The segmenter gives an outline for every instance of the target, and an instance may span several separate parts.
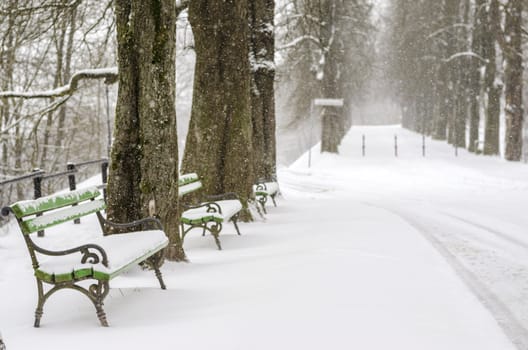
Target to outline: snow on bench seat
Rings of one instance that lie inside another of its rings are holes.
[[[254,185],[253,188],[254,192],[256,196],[262,195],[266,196],[267,195],[273,195],[277,194],[279,190],[279,186],[277,182],[265,182]]]
[[[253,191],[255,195],[256,199],[260,204],[265,214],[266,212],[265,205],[269,197],[271,198],[273,203],[276,208],[277,205],[275,200],[275,196],[279,193],[279,187],[278,183],[273,181],[269,182],[265,182],[261,181],[253,186]]]
[[[110,280],[128,268],[146,259],[159,251],[168,245],[168,239],[163,231],[159,230],[150,230],[144,231],[109,235],[107,236],[97,236],[89,242],[102,247],[108,257],[108,267],[103,266],[101,263],[95,264],[85,263],[81,263],[80,254],[72,254],[64,256],[50,257],[41,263],[35,274],[38,278],[51,283],[55,283],[89,277],[98,280]],[[72,247],[77,246],[73,242]]]
[[[198,224],[204,222],[209,222],[213,221],[221,223],[230,219],[242,209],[242,203],[238,200],[220,200],[215,202],[220,208],[220,212],[208,212],[205,206],[197,208],[190,209],[183,212],[181,218],[181,222],[189,225]]]

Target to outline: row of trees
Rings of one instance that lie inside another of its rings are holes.
[[[35,140],[34,147],[58,141],[54,151],[41,156],[41,165],[48,166],[50,156],[56,153],[67,160],[71,154],[64,155],[65,124],[77,127],[69,115],[80,109],[78,105],[65,104],[67,100],[91,95],[89,89],[64,89],[70,80],[78,86],[79,78],[105,78],[107,82],[118,81],[108,192],[108,219],[118,222],[129,222],[154,213],[160,218],[170,239],[169,259],[186,259],[178,231],[179,203],[177,186],[179,173],[195,172],[203,176],[204,192],[208,194],[236,192],[246,208],[243,219],[252,220],[248,204],[252,197],[252,186],[258,178],[272,179],[276,177],[275,102],[275,47],[276,27],[280,32],[282,62],[284,66],[299,66],[296,93],[301,100],[304,83],[314,88],[307,97],[345,97],[348,107],[366,80],[372,44],[368,39],[372,29],[369,20],[371,5],[365,0],[289,0],[281,3],[278,10],[281,24],[275,25],[275,0],[199,0],[185,1],[163,0],[117,0],[107,3],[103,12],[96,1],[42,1],[36,6],[33,1],[12,0],[2,13],[16,18],[27,9],[28,18],[38,22],[36,41],[51,35],[57,57],[48,64],[59,73],[38,76],[38,85],[6,85],[1,93],[4,119],[16,116],[8,107],[19,102],[37,114],[47,127],[29,117],[17,119],[20,132],[32,131],[44,134]],[[192,29],[192,48],[196,55],[191,116],[180,169],[176,123],[176,77],[177,25],[179,17],[187,17]],[[112,65],[114,55],[96,55],[98,61],[83,61],[84,47],[91,48],[87,39],[94,28],[100,28],[94,41],[103,52],[115,41],[117,49],[117,69],[86,71],[80,76],[73,73],[82,68]],[[337,141],[345,134],[347,109],[343,112],[326,110],[326,124],[333,123],[324,151],[337,152]],[[99,8],[98,15],[81,26],[79,16],[95,6]],[[16,62],[33,63],[20,58],[20,50],[13,53],[5,48],[6,54],[13,54]],[[77,134],[74,142],[81,147],[98,142],[85,141]],[[22,149],[28,149],[27,138],[15,136],[8,141],[20,140]],[[52,16],[48,23],[58,32],[44,30],[46,21],[38,16]],[[41,56],[27,48],[32,57],[50,57],[47,51]],[[11,26],[15,31],[24,24],[18,22]],[[91,130],[80,124],[78,133]],[[12,148],[1,154],[9,159]],[[14,82],[21,76],[19,72],[12,75]],[[78,154],[89,155],[79,149]],[[22,159],[18,168],[24,168]]]
[[[258,178],[275,178],[276,172],[274,85],[275,72],[274,21],[274,0],[229,0],[220,2],[213,0],[193,0],[188,3],[188,17],[193,33],[196,58],[191,116],[181,168],[181,173],[196,172],[203,176],[204,191],[209,194],[236,192],[246,207],[252,196],[252,186]],[[118,221],[131,221],[143,216],[154,206],[172,242],[169,259],[185,259],[177,227],[178,209],[177,187],[178,167],[174,109],[174,33],[176,16],[187,4],[183,1],[178,9],[172,0],[130,1],[116,1],[119,77],[120,81],[116,115],[116,140],[113,147],[109,188],[109,218]],[[315,30],[295,26],[300,38],[284,46],[297,50],[297,46],[310,41],[316,45],[303,47],[310,54],[302,60],[311,63],[316,72],[315,76],[306,71],[305,81],[314,80],[324,97],[343,97],[354,84],[361,86],[363,80],[352,80],[351,60],[365,61],[354,51],[359,48],[363,54],[370,47],[365,42],[371,28],[367,25],[370,8],[366,1],[319,0],[288,2],[282,12],[287,20],[315,24]],[[336,115],[339,126],[331,137],[334,144],[344,133],[344,113],[328,112]],[[322,150],[336,152],[338,147],[331,144]],[[243,219],[251,220],[250,212],[246,209]]]
[[[322,110],[322,151],[337,153],[339,144],[346,131],[350,127],[351,109],[365,94],[365,89],[372,72],[375,53],[375,34],[372,15],[373,3],[367,0],[293,0],[284,3],[279,12],[278,35],[282,43],[279,49],[285,63],[282,67],[281,75],[287,104],[284,109],[289,117],[291,125],[295,126],[309,119],[311,104],[314,98],[343,98],[345,103],[344,108],[329,107]]]
[[[188,3],[169,0],[133,1],[115,1],[117,24],[119,84],[116,117],[115,142],[112,149],[111,171],[108,189],[109,203],[108,215],[111,220],[130,221],[145,216],[155,206],[155,214],[159,216],[171,241],[168,258],[176,260],[185,259],[178,231],[178,158],[175,108],[175,36],[177,15],[188,5],[188,17],[193,31],[196,60],[192,109],[181,172],[196,172],[203,177],[204,191],[209,194],[236,192],[246,208],[243,220],[252,220],[247,206],[252,194],[252,184],[260,177],[275,178],[274,48],[274,0],[236,1],[193,0]]]
[[[114,20],[110,1],[106,3],[64,0],[53,1],[5,0],[0,3],[0,91],[30,91],[47,90],[65,85],[70,81],[74,72],[83,68],[112,65],[115,60],[113,46]],[[106,136],[96,143],[92,141],[93,135],[106,135],[106,97],[100,81],[86,86],[75,95],[52,96],[33,99],[28,95],[23,98],[0,97],[0,174],[7,178],[23,174],[34,168],[39,168],[48,172],[65,171],[67,161],[74,161],[99,158],[107,155]],[[27,197],[31,192],[30,187],[20,184],[11,188],[0,188],[0,199],[4,205],[14,200]],[[47,191],[54,191],[56,182],[46,181]]]
[[[504,96],[505,139],[505,159],[519,161],[522,154],[523,104],[522,0],[441,0],[395,0],[390,9],[391,25],[388,38],[388,48],[389,76],[395,88],[402,110],[404,127],[430,135],[439,140],[445,140],[459,147],[467,147],[470,152],[480,152],[479,144],[484,143],[482,151],[489,155],[497,155],[500,151],[501,97]]]

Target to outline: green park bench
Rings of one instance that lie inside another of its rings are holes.
[[[106,207],[100,191],[95,187],[59,194],[51,195],[34,200],[20,201],[2,209],[2,214],[7,216],[10,212],[15,215],[27,246],[37,282],[38,298],[34,326],[39,328],[44,305],[48,298],[57,291],[64,289],[72,289],[80,292],[89,298],[95,306],[98,318],[103,326],[109,326],[102,304],[109,291],[109,281],[136,264],[142,263],[153,269],[162,289],[166,289],[159,269],[164,260],[164,248],[168,245],[168,240],[159,221],[151,217],[125,224],[113,223],[105,219],[101,213]],[[78,218],[96,213],[103,233],[84,237],[75,234],[73,226],[69,228],[65,226],[43,238],[36,238],[35,232],[59,225],[69,223]],[[132,230],[132,232],[109,234],[109,230]],[[50,248],[50,243],[59,243],[55,238],[60,237],[60,248]],[[91,280],[89,287],[78,282]]]
[[[181,229],[182,242],[189,231],[198,228],[202,230],[202,236],[208,231],[214,237],[218,250],[222,249],[221,244],[219,239],[219,235],[225,222],[232,221],[238,235],[241,235],[237,223],[238,215],[242,209],[242,205],[235,193],[227,193],[225,194],[210,196],[206,196],[198,204],[192,205],[183,205],[184,210],[181,215],[180,221]],[[179,176],[179,196],[182,197],[187,194],[197,191],[203,186],[198,174],[192,173]]]
[[[261,205],[262,209],[266,214],[265,204],[267,203],[268,197],[271,198],[273,203],[275,207],[277,206],[275,198],[280,192],[278,183],[274,181],[259,180],[253,187],[253,191],[256,199]]]

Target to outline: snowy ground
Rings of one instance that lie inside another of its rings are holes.
[[[159,290],[154,274],[138,269],[114,280],[105,306],[111,328],[100,328],[91,303],[78,293],[66,291],[51,298],[46,305],[40,330],[32,327],[36,293],[29,260],[19,233],[12,226],[9,234],[0,238],[0,328],[9,349],[90,349],[96,346],[102,349],[143,349],[152,345],[193,349],[475,349],[484,350],[527,349],[528,305],[528,237],[522,229],[528,226],[528,218],[523,212],[528,203],[528,166],[460,153],[459,157],[445,144],[428,141],[427,158],[421,156],[421,138],[398,127],[360,127],[352,130],[342,144],[340,156],[313,154],[312,168],[308,169],[306,155],[278,174],[284,197],[277,208],[270,208],[266,220],[241,225],[242,237],[237,237],[232,227],[227,226],[221,238],[224,251],[217,251],[212,238],[190,233],[186,239],[186,249],[191,264],[168,263],[162,268],[168,287],[166,291]],[[97,228],[97,222],[84,220],[80,226],[67,225],[63,230],[80,229],[86,234]],[[393,156],[393,135],[398,134],[400,143],[399,158]],[[367,136],[367,155],[361,158],[361,134]]]

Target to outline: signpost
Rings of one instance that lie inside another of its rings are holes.
[[[319,99],[314,99],[313,102],[315,106],[330,107],[343,107],[344,105],[344,100],[342,99],[335,99],[321,98],[317,98]]]

